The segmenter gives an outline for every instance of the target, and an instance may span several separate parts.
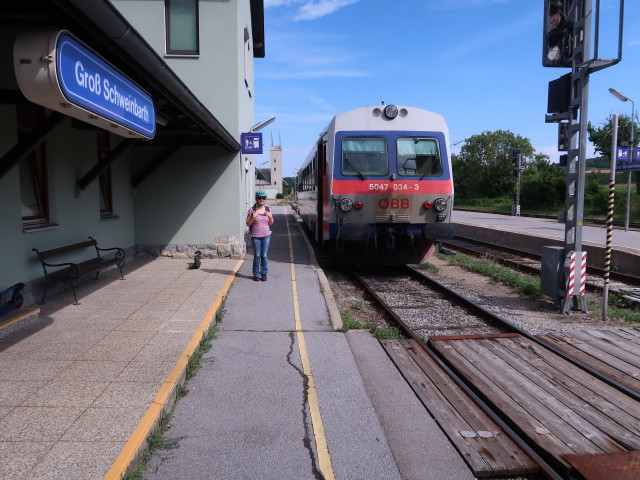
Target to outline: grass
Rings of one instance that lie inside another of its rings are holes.
[[[628,326],[635,327],[640,327],[640,313],[632,309],[625,306],[621,297],[629,293],[622,291],[618,294],[613,294],[609,296],[609,301],[607,307],[607,318],[610,320],[616,320],[625,322]],[[588,301],[588,306],[591,312],[601,316],[602,312],[602,302],[599,302],[595,301]]]
[[[489,277],[496,281],[507,285],[522,294],[535,300],[542,297],[539,284],[539,278],[521,274],[503,266],[493,264],[485,260],[481,260],[459,253],[454,256],[448,256],[436,253],[439,258],[448,260],[449,264],[459,266],[469,271]],[[629,292],[620,292],[620,294],[614,294],[609,297],[607,317],[611,320],[623,321],[630,326],[640,326],[640,313],[624,306],[621,297]],[[588,306],[591,312],[597,315],[602,313],[602,304],[595,301],[588,301]],[[420,264],[420,268],[429,269],[429,263]]]
[[[437,253],[439,258],[448,260],[449,264],[458,266],[472,272],[486,276],[497,282],[507,285],[523,295],[532,299],[540,299],[541,295],[538,277],[534,277],[516,272],[507,267],[496,265],[485,260],[480,260],[470,256],[458,253],[454,256],[447,256]]]
[[[427,262],[426,262],[419,265],[418,264],[418,268],[425,270],[427,270],[434,273],[439,273],[440,269],[435,265],[431,263]]]
[[[386,328],[371,324],[363,324],[356,320],[351,312],[347,310],[341,310],[340,313],[343,324],[343,326],[339,331],[345,332],[349,330],[356,330],[358,329],[369,330],[375,338],[379,340],[394,339],[401,339],[406,338],[397,327],[390,327]]]
[[[188,382],[196,373],[202,365],[202,359],[204,354],[211,349],[211,341],[216,338],[217,328],[217,324],[222,320],[224,308],[224,302],[216,313],[215,321],[203,336],[198,347],[187,364],[185,382],[177,387],[176,392],[176,397],[173,402],[171,409],[161,420],[159,424],[151,433],[148,439],[148,444],[136,463],[135,468],[128,473],[122,478],[125,480],[143,480],[146,469],[155,451],[160,450],[168,450],[178,448],[180,441],[185,437],[166,437],[165,434],[170,428],[171,424],[170,422],[176,406],[179,401],[186,395],[188,391],[186,387]]]
[[[366,310],[366,305],[365,300],[361,298],[357,300],[355,308],[363,312],[367,311]]]

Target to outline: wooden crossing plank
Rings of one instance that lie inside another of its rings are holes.
[[[593,409],[570,390],[559,383],[551,381],[547,375],[549,370],[553,373],[553,367],[543,361],[539,361],[539,357],[528,352],[526,348],[519,348],[515,351],[509,349],[515,344],[512,340],[508,342],[482,342],[481,346],[495,355],[513,370],[506,369],[508,378],[520,379],[524,377],[521,387],[524,391],[528,392],[531,397],[544,404],[558,418],[554,422],[555,427],[563,430],[563,438],[568,442],[576,443],[576,449],[585,448],[585,452],[593,452],[594,447],[604,454],[612,449],[611,436],[604,433],[596,425],[604,421],[603,416],[600,411]],[[622,437],[628,432],[623,429],[615,430],[615,434]],[[616,451],[627,451],[622,444],[617,447]],[[584,437],[584,446],[582,441],[575,441]]]
[[[609,352],[600,350],[597,343],[585,341],[583,334],[575,335],[571,333],[564,334],[540,335],[540,339],[552,345],[559,350],[589,366],[595,370],[610,377],[618,382],[635,391],[640,393],[640,365],[636,366],[640,360],[640,345],[634,347],[634,342],[630,342],[622,338],[618,341],[614,333],[603,335],[612,342],[617,342],[608,345]],[[589,337],[595,339],[595,334]],[[632,365],[627,360],[633,361]]]
[[[495,473],[525,474],[525,472],[533,473],[538,470],[538,466],[517,445],[514,441],[501,430],[499,426],[462,391],[435,362],[415,341],[404,341],[405,348],[421,369],[452,404],[469,422],[472,428],[479,432],[492,433],[493,437],[488,437],[487,441],[491,454],[502,467],[498,469],[494,467]]]
[[[503,475],[523,475],[538,472],[538,466],[461,390],[413,340],[401,341],[387,340],[381,342],[384,348],[410,384],[417,395],[461,454],[477,477]]]
[[[633,347],[623,340],[613,338],[610,334],[605,331],[599,331],[595,330],[586,332],[571,332],[570,336],[577,338],[588,344],[599,351],[603,354],[624,363],[632,365],[637,369],[640,368],[640,356],[636,351],[632,351]]]
[[[493,405],[507,417],[520,419],[517,426],[527,437],[538,437],[536,441],[544,451],[555,451],[570,454],[575,452],[570,448],[538,419],[530,415],[522,405],[511,397],[508,390],[502,390],[501,381],[495,382],[494,374],[485,370],[482,365],[477,365],[458,353],[454,346],[458,341],[451,342],[444,340],[434,342],[430,341],[434,348],[438,350],[455,369],[489,399]],[[561,461],[566,469],[568,465]],[[491,395],[486,394],[491,391]]]
[[[568,370],[557,368],[558,357],[547,349],[521,338],[512,342],[497,342],[500,346],[509,349],[513,354],[521,357],[529,363],[533,368],[537,368],[540,374],[531,378],[560,401],[565,411],[569,408],[568,422],[574,424],[578,418],[582,418],[597,430],[599,434],[587,433],[590,429],[580,428],[579,432],[592,439],[603,437],[605,453],[613,453],[618,449],[615,444],[624,451],[640,449],[640,404],[622,394],[612,387],[601,382],[594,383],[593,377],[577,367],[571,365]]]
[[[518,414],[512,408],[517,404],[525,415],[542,423],[544,432],[552,432],[562,444],[562,455],[571,454],[582,454],[605,453],[599,442],[595,443],[589,438],[579,434],[572,425],[568,424],[563,414],[568,414],[567,409],[554,397],[545,392],[502,359],[486,349],[486,343],[491,340],[476,341],[465,340],[453,342],[446,342],[452,344],[458,355],[462,356],[478,370],[491,379],[496,386],[490,393],[484,392],[489,399],[493,401],[492,397],[501,398],[496,394],[499,389],[502,397],[506,395],[509,399],[501,409],[509,418],[522,418],[522,413]],[[522,424],[521,429],[526,436],[531,438],[544,437],[539,428],[532,432],[528,425],[529,421]],[[559,451],[557,447],[550,451]],[[589,433],[595,433],[593,429]]]
[[[516,424],[519,430],[566,468],[571,468],[563,455],[613,453],[637,449],[640,444],[640,405],[636,402],[549,351],[531,341],[522,337],[475,340],[430,340],[436,349],[469,381],[477,386],[489,400]]]
[[[625,334],[629,336],[626,338],[635,338],[638,343],[640,343],[640,328],[624,327],[615,330],[620,334]]]

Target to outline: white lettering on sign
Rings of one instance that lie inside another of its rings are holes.
[[[102,81],[102,85],[100,82],[101,78],[98,72],[92,74],[86,71],[81,61],[76,61],[75,66],[75,76],[77,84],[81,87],[87,89],[92,93],[99,96],[102,95],[104,99],[130,113],[146,122],[150,121],[148,107],[139,105],[136,98],[129,95],[125,95],[120,92],[115,84],[112,86],[107,78]]]
[[[75,68],[75,74],[76,80],[79,86],[86,88],[91,92],[99,96],[101,92],[100,79],[100,75],[97,73],[93,74],[93,75],[85,71],[84,67],[80,61],[76,61]]]
[[[122,95],[118,90],[116,85],[111,86],[107,78],[103,81],[104,91],[104,98],[113,104],[118,106],[126,111],[147,122],[149,121],[149,114],[147,105],[141,107],[137,102],[136,98],[130,95],[126,96]]]

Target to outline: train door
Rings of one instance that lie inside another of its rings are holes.
[[[318,157],[317,162],[317,200],[317,214],[316,237],[317,242],[321,246],[323,245],[324,231],[324,206],[328,188],[327,177],[326,145],[326,141],[320,140],[317,146]]]

